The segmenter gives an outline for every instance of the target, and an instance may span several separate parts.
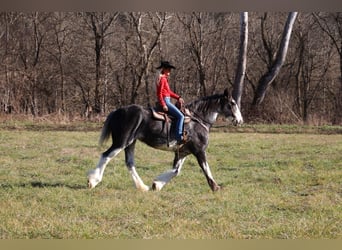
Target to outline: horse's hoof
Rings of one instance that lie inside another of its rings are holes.
[[[143,185],[138,187],[137,188],[141,191],[146,192],[150,190],[150,189],[147,185]]]
[[[222,189],[222,187],[218,185],[217,185],[213,187],[212,191],[214,192],[218,191]]]
[[[162,188],[162,184],[159,182],[153,182],[152,186],[152,190],[155,191],[160,191]]]
[[[86,184],[88,184],[88,188],[91,189],[95,188],[95,187],[99,182],[100,181],[88,179],[88,183]]]

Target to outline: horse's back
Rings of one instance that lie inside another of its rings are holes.
[[[132,104],[133,105],[124,106],[117,109],[113,111],[107,116],[106,120],[102,129],[102,133],[100,139],[100,145],[109,138],[110,134],[112,135],[113,139],[120,140],[124,140],[124,138],[131,137],[130,133],[131,134],[135,132],[143,119],[144,114],[144,108],[138,105]]]
[[[113,111],[112,112],[108,117],[111,120],[112,124],[116,124],[116,126],[125,127],[126,127],[138,120],[142,119],[144,107],[138,105],[132,104],[133,105],[124,106],[117,109]]]

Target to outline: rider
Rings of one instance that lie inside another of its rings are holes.
[[[176,139],[179,145],[186,141],[185,135],[183,135],[183,131],[184,117],[183,113],[171,102],[171,98],[177,99],[181,104],[184,104],[184,100],[179,95],[175,93],[171,90],[168,82],[168,78],[172,69],[176,68],[167,61],[161,61],[161,65],[155,69],[160,69],[160,73],[157,81],[156,82],[157,96],[159,103],[162,107],[164,111],[175,117],[177,119],[176,126]]]

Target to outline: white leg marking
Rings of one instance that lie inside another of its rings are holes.
[[[184,162],[186,158],[185,157],[179,160],[174,168],[174,169],[166,171],[157,177],[155,179],[153,182],[153,186],[155,190],[160,191],[163,187],[165,185],[174,177],[178,175],[180,172]]]
[[[169,170],[156,177],[156,178],[153,182],[153,186],[155,190],[160,191],[163,187],[165,185],[174,177],[177,175],[176,171],[174,170]]]
[[[135,167],[131,167],[129,170],[130,173],[133,179],[135,185],[137,189],[138,189],[142,191],[148,191],[149,189],[150,188],[146,185],[144,183],[138,174],[135,169]]]
[[[236,122],[238,125],[243,123],[243,118],[239,108],[236,106],[235,109],[232,110],[232,111],[234,114]]]
[[[213,177],[209,166],[208,162],[205,162],[203,166],[204,171],[205,171],[209,178],[213,180]]]
[[[100,183],[103,177],[104,171],[106,167],[110,160],[118,154],[122,149],[123,148],[121,148],[112,152],[110,156],[106,157],[103,157],[103,155],[101,155],[100,159],[95,169],[88,172],[88,186],[89,188],[93,188],[99,183]]]
[[[207,180],[209,185],[213,192],[214,191],[218,191],[221,187],[218,185],[217,184],[214,179],[212,175],[211,171],[209,167],[209,164],[206,162],[204,162],[203,165],[203,170],[208,178],[208,180]]]

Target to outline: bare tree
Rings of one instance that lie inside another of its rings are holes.
[[[196,13],[194,12],[190,15],[177,15],[179,20],[182,24],[185,29],[190,41],[190,50],[192,58],[196,65],[199,76],[200,87],[200,91],[203,96],[207,95],[206,76],[205,66],[204,51],[204,41],[203,18],[203,12]]]
[[[4,30],[0,33],[1,49],[0,59],[1,67],[1,82],[4,84],[0,84],[0,106],[1,104],[0,112],[11,113],[14,108],[14,95],[13,91],[15,88],[12,83],[13,83],[13,72],[9,69],[14,66],[13,64],[13,59],[11,55],[13,50],[11,44],[13,44],[12,29],[13,24],[18,20],[18,13],[11,13],[7,12],[5,13],[1,13],[0,19],[3,27],[2,30]]]
[[[94,105],[94,109],[95,113],[102,113],[103,109],[101,103],[101,85],[102,81],[101,77],[101,70],[102,50],[105,42],[105,38],[112,33],[109,29],[112,23],[118,15],[118,12],[112,13],[100,13],[90,12],[92,13],[87,13],[86,17],[86,21],[89,25],[92,30],[95,44],[94,48],[95,52],[95,82]]]
[[[1,12],[0,17],[0,114],[14,113],[38,116],[47,114],[68,115],[75,118],[79,114],[88,115],[92,108],[95,112],[105,112],[109,109],[133,103],[145,105],[153,103],[152,82],[155,78],[155,67],[161,59],[168,59],[176,65],[177,70],[173,71],[171,82],[172,88],[179,92],[188,100],[217,92],[228,85],[239,104],[251,103],[251,110],[245,110],[247,118],[262,122],[315,122],[340,124],[342,103],[342,13],[302,13],[298,19],[295,13],[206,13],[122,12],[118,13],[52,12],[36,12],[32,13],[14,12]],[[259,103],[264,103],[262,112],[247,113],[257,107]],[[261,18],[261,22],[247,21]],[[291,47],[288,45],[291,36]]]
[[[25,110],[30,111],[33,116],[37,116],[40,111],[40,107],[44,106],[42,103],[43,99],[40,92],[41,90],[45,91],[47,86],[43,85],[43,76],[45,72],[39,66],[43,62],[42,57],[43,55],[42,50],[43,42],[46,37],[48,31],[47,26],[47,21],[49,17],[49,13],[45,13],[34,12],[22,16],[23,27],[20,31],[22,37],[18,42],[18,51],[21,67],[20,71],[23,77],[23,81],[25,84],[24,89],[26,89],[23,101],[25,104]]]
[[[151,104],[150,94],[149,92],[150,86],[149,88],[148,74],[151,66],[152,58],[158,45],[160,42],[160,38],[168,18],[168,13],[149,13],[131,13],[130,15],[134,29],[135,34],[137,38],[137,44],[138,54],[134,61],[131,62],[134,66],[133,70],[137,77],[133,84],[131,98],[131,103],[135,103],[137,98],[138,90],[145,84],[145,91],[147,99],[147,103]]]
[[[240,108],[241,106],[241,98],[243,90],[245,74],[246,70],[247,58],[248,33],[248,12],[242,12],[240,15],[241,30],[240,33],[240,45],[239,52],[238,65],[236,71],[236,75],[234,83],[233,93],[232,95]]]
[[[336,114],[335,123],[341,122],[342,118],[341,112],[342,106],[342,13],[337,12],[335,13],[313,13],[314,16],[317,22],[320,27],[324,32],[329,37],[337,51],[339,56],[339,68],[340,74],[339,81],[340,85],[337,93],[332,93],[336,101],[336,106],[335,110]]]
[[[265,96],[267,89],[274,80],[279,73],[281,68],[285,61],[293,26],[298,12],[291,12],[288,16],[284,29],[280,45],[275,59],[269,71],[260,78],[254,97],[253,101],[253,105],[257,105],[261,103]]]
[[[59,12],[53,14],[52,20],[53,24],[52,25],[52,29],[53,35],[51,39],[48,44],[44,47],[47,52],[52,58],[52,59],[57,65],[59,73],[59,83],[57,87],[56,85],[55,92],[55,106],[59,114],[66,112],[66,99],[65,101],[66,90],[65,86],[66,82],[66,75],[65,71],[66,65],[65,60],[66,56],[66,48],[69,44],[68,43],[68,38],[71,34],[70,35],[71,30],[70,27],[71,23],[68,20],[68,13]]]
[[[325,98],[323,94],[325,90],[325,88],[328,70],[332,61],[333,47],[330,43],[325,44],[319,37],[315,37],[314,33],[318,34],[318,27],[315,28],[313,22],[309,20],[305,20],[307,29],[302,29],[296,32],[296,35],[298,39],[298,51],[297,53],[298,57],[297,69],[295,73],[296,93],[294,96],[297,108],[304,123],[309,123],[310,106],[314,104],[315,100]],[[322,104],[318,105],[324,108],[325,99]],[[310,14],[307,19],[312,19]]]

